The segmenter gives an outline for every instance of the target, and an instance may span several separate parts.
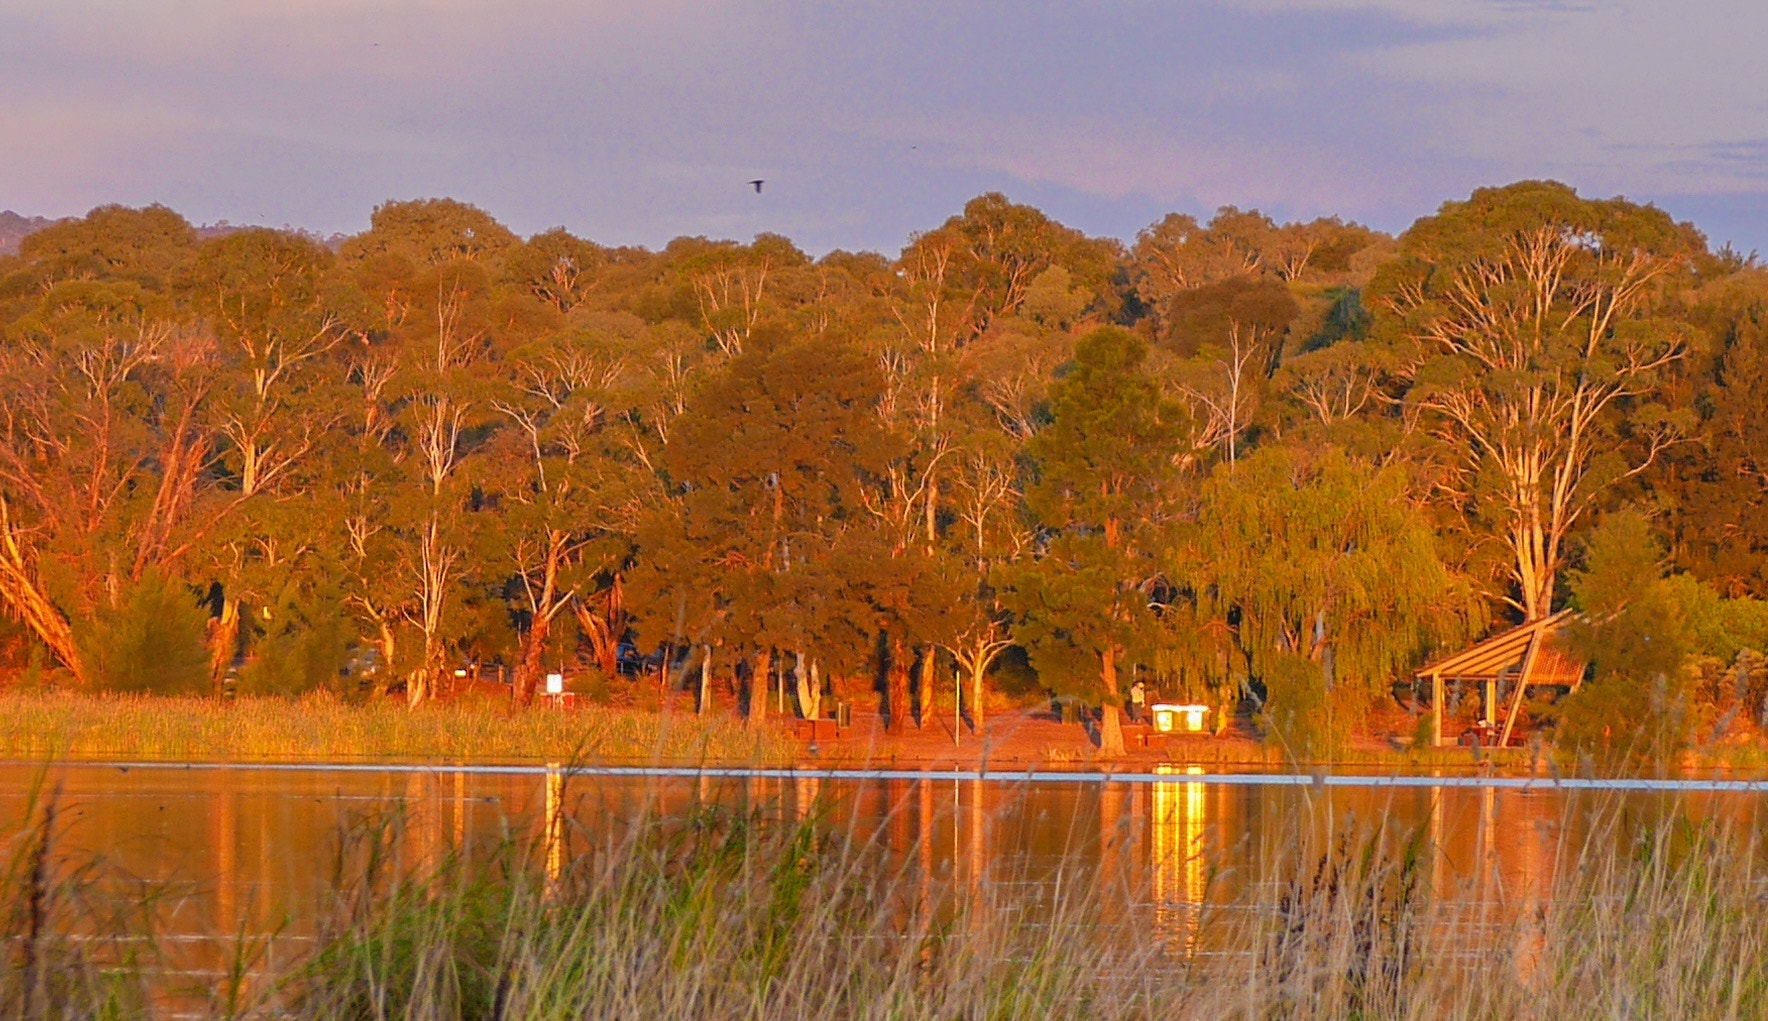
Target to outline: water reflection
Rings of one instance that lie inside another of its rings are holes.
[[[1195,951],[1202,910],[1207,893],[1205,832],[1209,820],[1208,803],[1209,789],[1200,780],[1176,781],[1158,780],[1151,785],[1153,827],[1150,834],[1151,885],[1154,929],[1169,948],[1188,957]],[[1186,775],[1201,776],[1203,769],[1194,766],[1184,769]],[[1161,767],[1157,772],[1164,776],[1176,772],[1172,767]]]
[[[296,932],[312,917],[339,867],[341,833],[361,819],[389,819],[398,858],[413,871],[427,870],[474,846],[498,847],[513,833],[535,837],[537,864],[555,882],[582,841],[614,848],[633,824],[648,816],[681,817],[711,808],[851,834],[877,848],[904,894],[903,925],[925,924],[948,891],[991,903],[1045,896],[1053,876],[1078,870],[1102,880],[1104,917],[1145,927],[1175,955],[1199,952],[1206,909],[1272,877],[1280,864],[1319,848],[1346,819],[1387,821],[1392,842],[1417,833],[1428,859],[1426,880],[1433,898],[1456,905],[1471,935],[1506,918],[1529,917],[1551,893],[1560,864],[1588,839],[1624,840],[1639,821],[1671,813],[1757,825],[1760,794],[1648,795],[1603,799],[1614,836],[1595,833],[1588,804],[1562,792],[1479,788],[1340,788],[1228,786],[1194,769],[1165,772],[1144,783],[997,783],[972,778],[686,777],[680,778],[582,777],[555,763],[540,774],[495,775],[462,771],[292,773],[248,768],[193,771],[74,766],[57,768],[68,827],[59,859],[74,864],[98,858],[122,890],[161,911],[161,930],[209,935],[274,930],[287,918]],[[0,818],[20,819],[37,771],[29,767],[0,767]],[[1527,967],[1534,934],[1518,928],[1518,966]],[[166,894],[156,901],[139,892],[148,888]]]
[[[565,860],[565,813],[564,798],[566,774],[560,763],[548,763],[545,771],[544,832],[542,846],[545,876],[550,889],[560,878]]]

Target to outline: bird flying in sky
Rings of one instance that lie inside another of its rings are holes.
[[[761,193],[764,182],[764,179],[756,179],[748,182],[754,189],[757,194]]]

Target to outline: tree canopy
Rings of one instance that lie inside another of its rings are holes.
[[[1002,663],[1029,664],[1041,689],[1091,708],[1104,749],[1117,750],[1127,678],[1222,705],[1249,697],[1276,727],[1324,707],[1356,715],[1427,658],[1494,627],[1596,602],[1617,521],[1660,544],[1669,585],[1703,655],[1738,656],[1758,644],[1751,599],[1768,595],[1767,457],[1758,426],[1768,391],[1768,275],[1647,204],[1584,197],[1556,182],[1519,182],[1446,203],[1395,239],[1337,218],[1281,224],[1253,209],[1167,215],[1126,243],[1087,235],[998,193],[980,196],[894,253],[805,253],[785,237],[679,238],[658,251],[610,247],[557,228],[524,239],[479,208],[448,198],[386,203],[365,233],[330,244],[286,230],[197,230],[171,209],[109,206],[37,229],[0,263],[0,594],[19,663],[47,658],[67,686],[214,691],[232,673],[255,691],[302,691],[372,658],[375,688],[423,701],[478,664],[502,664],[524,702],[546,673],[655,674],[660,685],[736,693],[755,720],[789,686],[792,712],[817,714],[833,684],[868,693],[896,727],[921,718],[955,672],[973,726]]]

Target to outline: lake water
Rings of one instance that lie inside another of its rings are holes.
[[[438,862],[455,849],[513,839],[537,847],[542,867],[557,868],[565,829],[546,820],[567,820],[573,842],[612,842],[637,820],[719,808],[784,821],[807,819],[875,841],[907,876],[959,887],[1007,878],[1033,886],[1075,869],[1122,881],[1150,934],[1180,945],[1189,939],[1201,904],[1271,878],[1274,859],[1352,819],[1391,821],[1397,831],[1422,831],[1434,849],[1429,880],[1439,897],[1511,908],[1532,903],[1550,888],[1561,851],[1586,838],[1591,803],[1640,819],[1669,813],[1757,826],[1768,787],[1739,784],[1632,785],[1617,791],[1570,789],[1524,780],[1255,777],[1179,772],[1113,779],[1084,776],[810,773],[569,772],[565,770],[335,767],[180,767],[129,765],[0,766],[0,812],[14,827],[53,790],[61,827],[55,862],[64,871],[87,865],[123,898],[153,899],[156,926],[163,936],[192,939],[280,930],[298,938],[337,870],[341,837],[371,820],[399,817],[399,853],[414,868]]]
[[[1585,838],[1584,802],[1619,803],[1639,816],[1669,812],[1755,825],[1768,788],[1737,784],[1642,787],[1599,793],[1518,780],[1406,778],[1404,786],[1352,776],[1321,780],[1176,772],[1123,779],[1010,775],[985,779],[952,773],[574,773],[567,770],[451,770],[444,768],[304,768],[67,764],[50,768],[0,765],[0,815],[14,824],[54,789],[63,830],[56,850],[60,868],[96,865],[111,883],[132,884],[161,896],[165,931],[190,935],[263,931],[287,921],[298,932],[338,867],[339,836],[365,820],[399,815],[401,856],[418,868],[455,849],[513,838],[548,850],[547,818],[568,818],[575,841],[610,841],[639,819],[678,816],[717,806],[773,819],[815,818],[880,844],[910,872],[951,882],[1007,873],[1030,882],[1060,869],[1095,870],[1145,886],[1151,909],[1182,912],[1215,894],[1267,878],[1272,856],[1351,819],[1388,819],[1396,830],[1421,830],[1437,850],[1431,876],[1438,895],[1516,904],[1540,897],[1550,886],[1559,851]]]

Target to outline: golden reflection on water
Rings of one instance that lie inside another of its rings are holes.
[[[565,858],[565,814],[564,799],[566,774],[559,763],[547,763],[545,778],[543,853],[545,877],[549,888],[556,885],[562,872]]]
[[[1195,951],[1203,906],[1207,892],[1205,835],[1208,822],[1208,788],[1202,781],[1156,781],[1152,785],[1152,826],[1150,832],[1150,855],[1154,929],[1163,943],[1173,950],[1188,956]],[[1178,772],[1174,767],[1162,766],[1155,771],[1162,776]],[[1190,766],[1183,773],[1194,776],[1202,775],[1201,767]]]

